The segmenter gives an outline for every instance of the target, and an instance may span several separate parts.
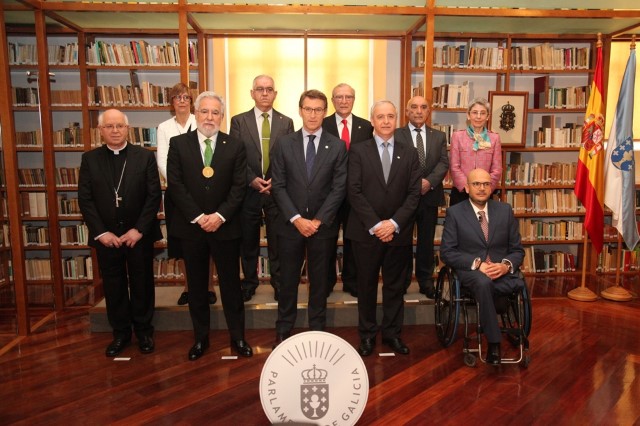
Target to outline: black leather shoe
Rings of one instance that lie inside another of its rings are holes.
[[[274,345],[271,347],[274,349],[281,343],[285,340],[290,337],[290,334],[288,333],[276,333],[276,337]]]
[[[127,338],[115,338],[107,347],[105,353],[106,357],[115,357],[125,349],[131,342],[131,337]]]
[[[273,296],[275,301],[278,301],[279,299],[280,291],[279,289],[274,287],[274,296]]]
[[[248,343],[244,340],[240,339],[242,340],[239,340],[231,341],[231,346],[232,350],[236,352],[239,355],[243,357],[252,357],[253,354],[252,349]]]
[[[375,339],[373,338],[363,338],[365,339],[361,339],[360,344],[358,349],[358,353],[363,357],[371,355],[373,351],[375,344]]]
[[[197,341],[192,347],[189,352],[188,357],[190,361],[194,361],[198,359],[203,355],[205,351],[209,346],[209,341],[207,340],[203,340],[205,341]]]
[[[216,303],[217,299],[216,293],[212,291],[209,291],[208,294],[208,301],[211,305]]]
[[[409,348],[404,344],[400,338],[392,338],[390,339],[383,339],[383,343],[389,347],[396,353],[400,354],[405,355],[409,354]]]
[[[251,289],[242,289],[243,300],[246,302],[251,300],[254,294],[255,294],[255,290]]]
[[[357,289],[355,285],[344,285],[343,283],[343,291],[348,293],[353,297],[357,298]]]
[[[150,336],[145,336],[138,339],[138,341],[139,349],[142,354],[149,354],[153,352],[155,348],[154,341],[152,337]]]
[[[432,281],[428,282],[422,283],[419,284],[419,291],[420,293],[425,295],[427,298],[431,299],[435,299],[435,297],[436,293],[434,285]]]
[[[182,306],[187,304],[188,302],[188,293],[186,292],[182,292],[177,302],[178,305]]]
[[[491,365],[496,366],[500,365],[501,361],[501,352],[500,343],[489,343],[488,348],[486,362]]]

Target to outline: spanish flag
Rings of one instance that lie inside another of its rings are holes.
[[[598,253],[602,252],[604,227],[604,158],[606,153],[603,148],[605,125],[605,113],[603,81],[602,43],[598,38],[596,66],[594,78],[592,83],[588,105],[586,111],[574,190],[576,195],[586,209],[584,224],[593,245]]]

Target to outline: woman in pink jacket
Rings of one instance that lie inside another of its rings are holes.
[[[500,181],[502,170],[501,145],[499,135],[489,131],[486,126],[489,118],[490,106],[485,98],[477,98],[472,101],[467,110],[467,117],[468,127],[464,130],[459,130],[453,133],[451,140],[450,157],[450,171],[453,184],[450,197],[450,206],[469,198],[464,188],[467,181],[467,174],[472,170],[478,168],[486,170],[491,175],[491,186],[492,192],[496,189]]]

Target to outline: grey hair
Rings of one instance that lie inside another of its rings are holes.
[[[196,111],[200,109],[200,103],[203,98],[210,98],[215,99],[219,101],[221,105],[221,116],[224,116],[225,110],[225,103],[223,98],[219,95],[212,91],[205,91],[199,94],[194,102],[194,108]]]
[[[110,109],[100,113],[98,117],[98,125],[101,127],[104,121],[104,115],[107,111],[114,110],[120,112],[124,118],[124,121],[127,126],[129,124],[127,115],[123,112],[119,110],[115,109]]]
[[[394,111],[396,114],[397,116],[397,109],[395,105],[391,101],[387,100],[378,100],[380,101],[376,101],[372,106],[370,112],[370,118],[373,119],[373,116],[375,108],[383,104],[389,104],[393,107]]]
[[[470,113],[472,108],[476,105],[479,105],[485,108],[488,113],[491,111],[490,105],[487,99],[480,97],[473,99],[470,103],[467,109],[467,113]]]

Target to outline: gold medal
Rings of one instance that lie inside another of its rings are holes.
[[[202,173],[205,178],[210,178],[214,175],[214,171],[212,167],[208,166],[203,168]]]

